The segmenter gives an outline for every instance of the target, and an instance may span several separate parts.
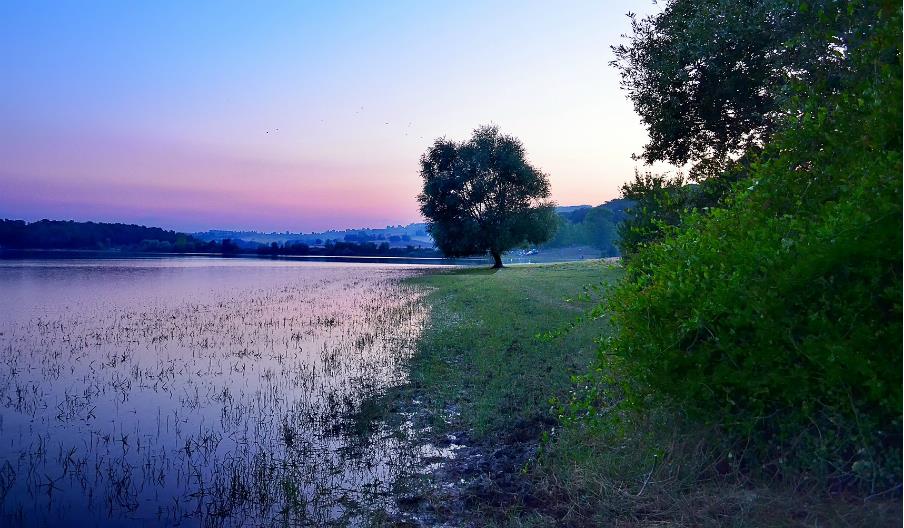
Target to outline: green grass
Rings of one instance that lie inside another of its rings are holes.
[[[411,366],[411,382],[434,411],[433,415],[451,417],[450,423],[439,421],[434,425],[468,429],[475,438],[484,439],[500,434],[525,434],[550,421],[550,397],[567,397],[572,375],[586,372],[596,352],[594,340],[605,330],[601,324],[584,324],[556,339],[540,339],[539,334],[569,326],[587,310],[587,286],[607,283],[620,277],[620,270],[599,260],[579,263],[510,267],[502,270],[472,269],[420,276],[411,281],[429,289],[428,301],[432,308],[429,326],[424,333]]]

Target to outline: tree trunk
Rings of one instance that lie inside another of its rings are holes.
[[[500,253],[495,251],[491,251],[494,261],[492,268],[495,269],[503,268],[503,264]]]

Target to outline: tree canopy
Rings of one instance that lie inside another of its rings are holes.
[[[459,142],[439,138],[420,159],[424,190],[418,197],[422,213],[428,220],[428,229],[439,249],[450,257],[490,253],[494,259],[494,267],[502,267],[501,254],[524,243],[539,244],[549,239],[556,229],[554,206],[549,200],[549,184],[547,176],[527,161],[524,147],[517,138],[500,133],[497,126],[483,126],[476,129],[469,141]]]
[[[851,73],[850,51],[868,39],[878,17],[879,2],[867,2],[862,5],[835,0],[790,1],[786,0],[669,0],[661,12],[641,19],[632,15],[632,32],[627,43],[612,47],[616,57],[612,64],[620,70],[623,84],[651,138],[640,156],[647,163],[662,161],[678,165],[696,163],[690,176],[698,178],[719,173],[731,156],[762,145],[789,114],[788,100],[794,97],[799,86],[821,85],[820,93],[826,97],[838,91],[840,79]]]

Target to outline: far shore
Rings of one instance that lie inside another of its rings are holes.
[[[16,260],[27,259],[112,259],[119,258],[142,259],[183,257],[204,258],[242,258],[258,260],[273,260],[323,262],[392,263],[403,264],[421,264],[463,266],[481,266],[490,264],[490,257],[465,257],[457,258],[435,257],[376,256],[356,255],[263,255],[253,252],[240,252],[227,254],[203,252],[144,252],[112,249],[13,249],[0,248],[0,259]],[[504,256],[505,265],[540,264],[600,260],[595,257],[583,258],[578,254],[556,255],[557,251],[526,256],[514,254]],[[618,257],[601,258],[602,261],[617,261]]]

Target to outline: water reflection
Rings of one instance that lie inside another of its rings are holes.
[[[277,261],[181,258],[177,259],[109,260],[0,261],[0,525],[55,525],[64,520],[90,525],[270,525],[276,522],[321,524],[353,517],[357,504],[385,499],[387,482],[415,456],[393,435],[380,435],[362,447],[338,431],[338,419],[368,396],[402,380],[401,363],[408,357],[426,314],[418,292],[399,281],[422,268],[385,265],[323,264]],[[354,443],[356,456],[347,455]]]

